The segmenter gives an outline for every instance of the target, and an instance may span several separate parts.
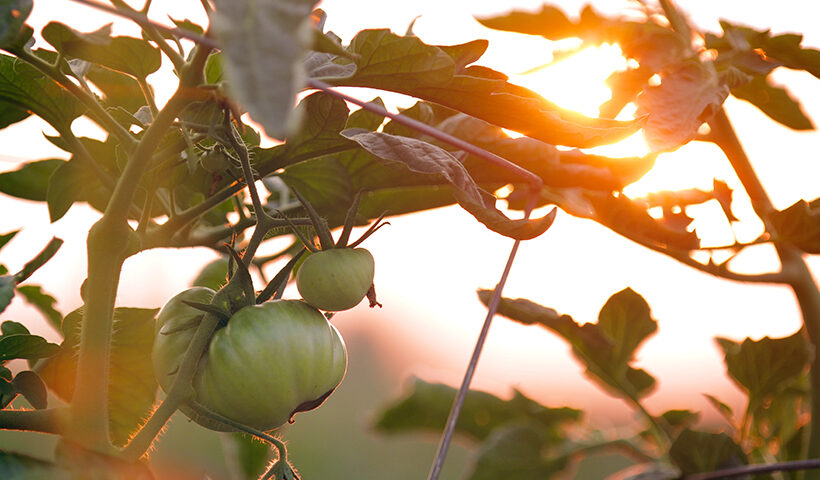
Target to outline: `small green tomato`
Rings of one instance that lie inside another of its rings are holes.
[[[311,305],[322,310],[335,312],[349,309],[359,304],[373,284],[375,267],[374,258],[368,250],[361,248],[335,248],[311,253],[298,270],[296,277],[297,289],[304,300]]]

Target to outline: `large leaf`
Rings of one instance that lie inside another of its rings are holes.
[[[61,23],[51,22],[43,28],[42,34],[45,40],[54,46],[59,52],[68,57],[78,58],[117,71],[129,74],[138,78],[144,78],[159,69],[161,62],[161,55],[159,49],[151,46],[146,40],[130,37],[109,37],[107,31],[100,31],[89,34],[82,34]]]
[[[50,177],[57,167],[66,162],[58,159],[49,159],[26,163],[17,170],[8,172],[0,173],[0,192],[4,193],[11,196],[24,199],[38,201],[45,201]]]
[[[630,366],[636,350],[644,340],[656,331],[657,323],[651,318],[649,307],[641,296],[629,288],[612,295],[601,310],[597,324],[588,323],[580,325],[567,315],[559,315],[555,310],[547,308],[525,299],[502,299],[497,313],[527,325],[535,324],[554,331],[571,345],[573,353],[586,367],[591,378],[608,391],[618,396],[635,399],[645,396],[651,392],[655,385],[655,379],[643,370]],[[478,296],[486,305],[489,301],[492,292],[481,289]]]
[[[204,267],[190,285],[206,287],[216,291],[223,287],[227,282],[229,261],[229,257],[224,255],[209,263]]]
[[[689,60],[669,67],[661,73],[661,85],[649,87],[637,98],[638,115],[649,114],[649,121],[644,127],[644,134],[652,151],[664,151],[673,150],[695,138],[700,126],[709,120],[721,107],[729,92],[729,86],[718,75],[710,64],[704,64],[694,60]]]
[[[509,83],[505,75],[485,67],[471,65],[455,70],[456,60],[461,67],[465,61],[477,58],[481,45],[445,47],[426,45],[414,37],[401,37],[384,30],[364,30],[351,43],[350,50],[362,55],[356,63],[356,73],[344,76],[324,76],[317,74],[322,80],[337,86],[357,86],[384,89],[420,98],[472,115],[498,126],[511,129],[552,144],[582,147],[589,147],[616,142],[634,133],[640,126],[640,122],[622,122],[604,119],[594,119],[561,108],[531,90]],[[369,54],[380,60],[373,71]],[[387,74],[386,65],[401,65]],[[344,62],[338,59],[327,58],[326,62]]]
[[[74,203],[80,201],[86,201],[100,211],[104,210],[111,192],[103,186],[94,170],[84,159],[75,156],[72,160],[59,164],[50,177],[46,197],[50,218],[53,223],[63,217]]]
[[[803,111],[799,103],[793,99],[786,89],[775,85],[768,80],[766,76],[757,74],[751,77],[751,82],[732,88],[731,93],[735,96],[751,103],[772,119],[790,128],[797,130],[811,130],[815,128],[812,122]]]
[[[503,235],[521,239],[533,238],[541,234],[550,227],[554,218],[554,212],[537,220],[511,220],[494,207],[495,198],[480,189],[460,162],[445,150],[417,139],[376,132],[363,131],[354,129],[341,132],[344,136],[356,142],[372,154],[387,161],[401,163],[414,172],[439,176],[448,182],[454,189],[454,195],[459,204],[479,221],[492,230]]]
[[[741,344],[725,338],[717,338],[716,341],[723,351],[728,373],[731,379],[747,392],[751,405],[758,405],[768,397],[775,394],[788,382],[793,380],[805,370],[811,355],[804,332],[801,330],[788,337],[774,339],[765,337],[757,341],[747,338]]]
[[[525,424],[517,424],[507,426],[496,431],[482,444],[468,480],[496,480],[501,478],[511,480],[532,480],[552,478],[557,473],[564,469],[569,463],[569,457],[559,457],[555,460],[548,460],[544,455],[544,446],[542,438],[537,429]]]
[[[268,135],[282,139],[292,127],[294,120],[291,115],[297,91],[302,88],[305,75],[302,62],[310,42],[310,15],[317,0],[268,0],[262,1],[238,0],[215,0],[216,10],[211,18],[211,28],[223,50],[223,63],[229,87],[233,94],[263,127]]]
[[[20,60],[10,56],[0,54],[0,105],[4,110],[8,108],[15,108],[22,112],[29,111],[39,116],[60,131],[66,130],[74,119],[83,113],[84,109],[76,98],[35,68]]]
[[[486,439],[495,428],[513,422],[523,422],[528,423],[538,430],[545,439],[558,442],[563,439],[562,428],[566,423],[577,421],[581,415],[581,411],[565,407],[561,408],[545,407],[516,391],[512,399],[505,400],[485,392],[473,391],[468,392],[456,426],[456,432],[476,440]],[[444,427],[457,392],[455,388],[446,385],[430,383],[414,378],[411,389],[405,397],[386,408],[380,413],[375,427],[383,432],[396,433],[415,431],[440,432]]]
[[[99,88],[103,95],[102,101],[106,107],[112,108],[116,108],[120,107],[133,114],[146,103],[138,82],[129,75],[95,65],[92,65],[85,77],[89,81]]]
[[[39,336],[26,333],[13,333],[9,334],[5,332],[0,338],[0,364],[6,361],[16,359],[27,359],[31,360],[49,357],[56,354],[60,351],[60,347],[55,344],[49,343],[43,338]]]
[[[6,0],[0,4],[0,47],[5,47],[14,43],[23,28],[24,23],[30,14],[33,6],[33,0]]]
[[[718,434],[685,429],[676,439],[670,449],[669,454],[674,464],[679,467],[684,475],[712,471],[747,464],[746,456],[741,448],[727,435],[722,433]]]
[[[778,239],[792,244],[807,253],[820,254],[820,197],[809,203],[802,200],[783,210],[772,213],[770,218],[775,228]]]
[[[154,334],[154,317],[159,309],[123,308],[116,308],[114,314],[114,323],[110,364],[109,403],[110,411],[110,429],[112,440],[118,445],[124,444],[150,412],[154,402],[157,386],[153,371],[151,356]],[[73,396],[77,365],[77,352],[83,313],[82,308],[68,314],[63,321],[63,329],[64,339],[61,352],[45,362],[40,372],[41,377],[52,390],[65,401],[69,401]]]

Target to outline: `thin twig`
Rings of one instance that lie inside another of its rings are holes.
[[[802,460],[769,464],[747,465],[704,473],[691,474],[683,477],[682,480],[717,480],[725,478],[768,473],[783,471],[792,471],[820,469],[820,459],[810,459],[808,460]]]

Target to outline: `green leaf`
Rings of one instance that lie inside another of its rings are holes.
[[[302,63],[310,42],[310,15],[317,0],[292,0],[253,2],[246,0],[215,0],[216,11],[211,18],[211,28],[223,49],[223,62],[229,89],[248,111],[253,119],[262,125],[268,135],[282,139],[293,127],[298,120],[291,115],[297,93],[303,86],[305,73]]]
[[[504,427],[494,432],[481,446],[469,480],[495,480],[499,479],[520,480],[531,480],[551,478],[566,467],[570,460],[565,457],[550,461],[543,457],[542,451],[544,447],[542,439],[538,431],[531,426],[524,424],[517,424]]]
[[[26,163],[15,171],[0,173],[0,192],[4,193],[11,196],[28,200],[39,201],[46,201],[46,197],[49,179],[52,173],[56,170],[58,166],[62,165],[66,161],[58,159],[49,159]]]
[[[60,348],[58,345],[49,343],[43,338],[35,335],[25,334],[0,335],[0,362],[15,359],[35,359],[51,357],[59,352]]]
[[[644,135],[651,149],[656,152],[674,150],[695,138],[701,125],[709,120],[721,107],[729,92],[729,86],[720,78],[711,65],[692,60],[688,60],[669,67],[661,73],[662,85],[649,87],[637,98],[638,115],[649,115],[648,121],[644,128]]]
[[[0,105],[4,108],[16,108],[22,111],[29,111],[41,117],[59,131],[64,131],[69,128],[72,121],[83,113],[84,108],[76,98],[52,80],[30,65],[14,57],[0,54]]]
[[[588,323],[580,325],[567,315],[559,315],[555,310],[547,308],[525,299],[502,299],[497,313],[527,325],[536,324],[554,331],[571,345],[573,354],[586,366],[588,375],[606,390],[617,396],[638,399],[650,393],[656,384],[654,378],[643,370],[629,366],[633,359],[635,352],[642,342],[656,331],[657,323],[651,318],[649,307],[641,296],[628,288],[612,295],[601,310],[597,324]],[[481,289],[478,296],[485,305],[489,302],[491,291]]]
[[[114,310],[114,323],[112,340],[109,393],[110,429],[112,440],[116,445],[123,445],[149,414],[153,405],[157,388],[152,366],[151,356],[154,334],[154,319],[158,309],[127,308],[119,307]],[[64,339],[60,353],[45,361],[39,373],[48,386],[64,401],[70,401],[73,395],[77,364],[77,353],[83,312],[82,308],[67,314],[63,322]]]
[[[576,26],[559,8],[544,4],[539,12],[529,12],[514,10],[498,16],[475,19],[486,27],[493,29],[532,35],[539,35],[551,40],[558,40],[573,36],[576,32]]]
[[[331,226],[343,221],[348,208],[353,200],[354,192],[347,169],[335,159],[328,159],[320,158],[290,166],[279,176],[285,183],[307,198],[311,205],[325,217]]]
[[[676,439],[670,449],[669,454],[673,463],[680,468],[683,474],[687,475],[702,472],[708,472],[748,464],[746,456],[741,448],[727,435],[722,433],[718,434],[685,429]]]
[[[229,261],[229,257],[223,255],[217,259],[207,264],[199,273],[192,283],[192,286],[199,286],[211,288],[216,291],[223,287],[227,282],[228,269]]]
[[[820,254],[820,197],[810,203],[801,200],[782,211],[777,211],[770,214],[770,219],[774,226],[778,239],[789,242],[807,253]]]
[[[21,394],[35,409],[45,409],[48,405],[47,390],[44,383],[37,373],[30,371],[22,371],[15,376],[12,383],[17,393]]]
[[[286,155],[291,158],[305,158],[309,156],[316,156],[318,152],[332,152],[337,151],[340,145],[348,144],[339,134],[345,127],[348,118],[349,110],[344,100],[323,92],[316,92],[303,99],[296,108],[299,117],[304,119],[298,130],[288,136],[284,145]]]
[[[7,47],[13,44],[20,34],[26,20],[30,14],[33,6],[33,0],[7,0],[0,4],[0,47]]]
[[[5,234],[0,234],[0,249],[2,249],[7,243],[13,239],[20,230],[16,230]]]
[[[734,425],[735,421],[733,411],[731,407],[716,397],[712,395],[708,394],[704,394],[704,396],[709,402],[721,415],[725,419],[729,425]]]
[[[34,306],[46,319],[52,327],[59,331],[62,323],[62,314],[54,308],[54,304],[57,302],[55,298],[44,292],[40,286],[28,285],[17,287],[17,291],[26,301]]]
[[[89,34],[82,34],[61,23],[51,22],[43,28],[42,34],[45,40],[54,46],[59,52],[68,57],[78,58],[117,71],[131,75],[138,78],[144,78],[158,70],[161,64],[161,55],[159,49],[151,46],[147,41],[137,38],[121,36],[115,37],[109,37],[110,26]]]
[[[735,96],[751,103],[772,119],[794,130],[814,130],[814,124],[803,111],[799,102],[792,98],[787,90],[772,84],[764,75],[754,75],[750,82],[732,89],[731,93]]]
[[[93,64],[86,74],[85,78],[99,88],[103,95],[102,101],[105,106],[109,108],[115,108],[120,107],[133,114],[146,103],[138,82],[132,77],[123,73],[105,68]]]
[[[14,294],[16,283],[16,278],[12,275],[4,275],[0,277],[0,312],[4,311],[9,304],[10,304]]]
[[[18,322],[12,321],[4,321],[0,326],[0,332],[2,332],[2,335],[30,334],[30,331],[22,324]]]
[[[447,181],[454,189],[454,196],[460,205],[488,228],[503,235],[520,239],[533,238],[541,234],[550,227],[554,218],[554,211],[546,216],[536,220],[511,220],[495,208],[495,198],[479,188],[461,163],[447,151],[421,140],[382,133],[357,130],[345,130],[342,134],[347,138],[356,142],[372,154],[389,162],[397,162],[406,166],[412,172],[435,175]]]
[[[807,366],[811,355],[804,332],[801,330],[788,337],[776,338],[765,337],[757,341],[747,338],[741,344],[725,338],[716,339],[724,354],[724,359],[730,378],[748,394],[751,405],[756,406],[779,391],[787,382],[793,380],[803,372]]]
[[[235,433],[230,433],[228,441],[233,444],[235,458],[246,480],[253,480],[258,478],[264,472],[270,458],[270,450],[269,445],[247,434]]]
[[[46,197],[51,223],[55,222],[64,216],[72,205],[78,201],[86,201],[99,210],[104,210],[111,192],[103,186],[91,167],[77,157],[61,164],[55,169],[49,180]]]
[[[557,408],[545,407],[516,391],[512,399],[504,400],[489,393],[473,390],[468,393],[456,426],[456,432],[476,440],[486,439],[495,428],[513,421],[526,422],[537,428],[545,438],[559,443],[564,437],[563,428],[565,424],[579,420],[582,412],[567,407]],[[410,390],[405,397],[381,411],[375,427],[381,431],[392,433],[399,433],[413,431],[427,431],[439,433],[444,427],[457,392],[455,388],[446,385],[429,383],[419,379],[414,379]]]

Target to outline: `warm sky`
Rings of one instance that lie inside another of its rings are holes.
[[[652,407],[709,409],[699,393],[721,391],[728,400],[739,399],[726,380],[713,337],[786,336],[799,328],[798,312],[788,289],[723,282],[650,252],[592,223],[560,214],[553,228],[540,238],[523,244],[504,295],[511,297],[525,297],[573,316],[578,322],[593,321],[608,296],[628,286],[646,297],[660,326],[659,333],[640,350],[639,365],[660,379],[660,388],[648,404]],[[363,332],[377,337],[388,362],[402,375],[415,374],[432,381],[459,382],[486,311],[475,298],[475,288],[491,288],[497,281],[513,242],[491,233],[458,207],[395,218],[366,243],[377,259],[377,286],[384,309],[336,316],[336,321],[343,333]],[[559,104],[593,116],[606,96],[603,80],[620,65],[615,47],[592,50],[531,76],[514,75],[550,60],[550,43],[542,39],[490,31],[473,20],[472,15],[487,15],[511,8],[537,9],[542,2],[523,0],[503,3],[471,0],[392,2],[372,0],[327,0],[320,5],[328,12],[327,27],[347,41],[362,28],[388,27],[401,34],[416,16],[415,32],[425,43],[452,44],[485,37],[491,41],[490,49],[480,63],[505,72]],[[566,347],[552,335],[498,318],[494,324],[474,386],[505,394],[513,386],[549,404],[618,406],[579,378],[580,370],[569,358]],[[730,99],[725,106],[777,207],[784,208],[802,198],[811,200],[820,196],[820,134],[796,133],[773,123],[748,104]],[[23,227],[23,232],[3,250],[0,261],[15,270],[54,234],[67,240],[63,252],[33,278],[55,294],[66,312],[80,305],[78,287],[85,275],[84,241],[87,229],[97,216],[86,208],[75,206],[64,219],[50,226],[45,206],[1,198],[0,233]],[[716,31],[719,17],[778,32],[795,31],[805,33],[804,45],[820,47],[819,9],[813,2],[783,0],[774,11],[770,2],[732,1],[684,1],[695,25]],[[149,252],[128,260],[123,275],[119,305],[156,307],[186,286],[200,265],[214,255],[207,251],[189,250],[180,252]],[[628,192],[635,195],[656,189],[709,188],[713,177],[738,185],[722,156],[712,147],[694,144],[659,159],[656,169]],[[39,134],[43,127],[33,120],[0,132],[0,170],[12,170],[21,159],[39,159],[58,154]],[[63,0],[39,0],[31,22],[36,31],[54,17],[86,32],[111,21],[110,17]],[[774,79],[790,86],[816,124],[820,121],[820,80],[799,72],[777,71]],[[752,273],[777,268],[773,253],[765,247],[738,259],[738,268]],[[200,19],[197,0],[154,3],[157,10],[170,7],[173,17]],[[37,317],[17,300],[2,316],[33,324]],[[642,154],[645,148],[639,136],[610,150],[619,155]],[[614,12],[630,4],[615,0],[594,2],[600,11]],[[727,241],[728,225],[714,221],[712,241]],[[707,228],[716,210],[704,207],[695,219]],[[753,222],[735,232],[743,239],[752,239],[758,226]],[[574,15],[582,2],[564,1],[559,4]],[[810,258],[816,276],[820,277],[820,262]],[[737,202],[738,212],[749,211],[742,199]],[[370,99],[374,93],[362,90],[359,98]],[[389,97],[398,104],[408,105],[408,99]],[[126,25],[117,31],[134,34]]]

